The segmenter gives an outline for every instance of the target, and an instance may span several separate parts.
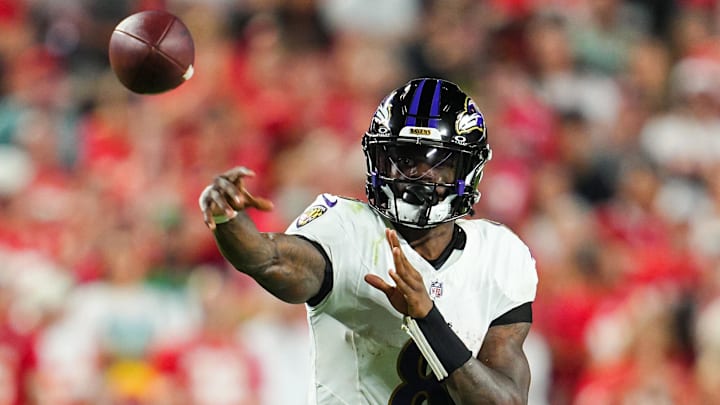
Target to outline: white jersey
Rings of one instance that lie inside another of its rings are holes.
[[[438,384],[434,376],[417,372],[421,361],[420,352],[411,348],[409,335],[401,329],[402,315],[393,308],[384,294],[363,281],[366,274],[376,274],[393,285],[387,271],[394,267],[390,248],[385,238],[385,230],[390,224],[363,202],[321,194],[285,233],[301,235],[321,245],[332,263],[334,279],[331,292],[316,306],[307,306],[311,337],[313,373],[310,390],[310,404],[382,404],[409,403],[407,398],[417,395],[433,395],[428,383]],[[526,245],[508,228],[486,220],[456,220],[466,235],[465,249],[455,251],[438,270],[424,259],[398,234],[402,250],[412,265],[421,273],[429,293],[440,312],[466,346],[477,356],[491,322],[515,307],[534,300],[537,281],[535,263]]]

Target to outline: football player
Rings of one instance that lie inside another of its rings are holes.
[[[477,188],[491,154],[484,117],[472,99],[455,84],[441,79],[416,79],[391,92],[380,104],[361,143],[367,160],[366,202],[321,193],[284,233],[260,233],[245,213],[246,208],[271,209],[271,201],[254,196],[243,186],[243,179],[254,172],[240,166],[216,177],[200,196],[200,208],[222,254],[236,269],[253,277],[264,288],[284,302],[306,304],[311,335],[313,368],[310,404],[471,404],[483,403],[526,404],[531,376],[522,345],[530,328],[537,281],[535,263],[526,245],[508,228],[488,220],[469,218],[480,194]]]

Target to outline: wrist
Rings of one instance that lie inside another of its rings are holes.
[[[433,304],[432,308],[425,317],[417,319],[406,316],[404,320],[403,327],[415,342],[436,376],[440,382],[472,358],[472,353],[465,345],[447,323],[437,307]]]
[[[216,226],[217,225],[225,223],[226,223],[232,220],[237,217],[238,213],[237,211],[232,211],[232,214],[223,213],[219,215],[212,215],[212,218]]]
[[[411,314],[409,314],[413,319],[418,320],[426,319],[428,317],[435,307],[434,302],[428,298],[429,304],[423,305],[423,308],[416,312],[423,315],[418,316],[414,316]]]

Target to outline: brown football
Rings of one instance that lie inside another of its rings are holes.
[[[176,88],[192,76],[194,59],[194,42],[190,32],[184,23],[176,16],[163,10],[146,10],[131,15],[122,20],[115,28],[110,38],[108,50],[110,64],[119,81],[131,91],[142,94],[156,94]]]

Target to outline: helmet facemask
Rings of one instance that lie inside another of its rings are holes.
[[[420,143],[413,141],[370,140],[366,146],[370,171],[367,186],[370,203],[380,213],[392,221],[413,228],[429,228],[465,215],[471,211],[471,207],[478,201],[480,195],[477,189],[487,157],[480,159],[480,153],[475,153],[453,145],[443,145],[439,143]]]

